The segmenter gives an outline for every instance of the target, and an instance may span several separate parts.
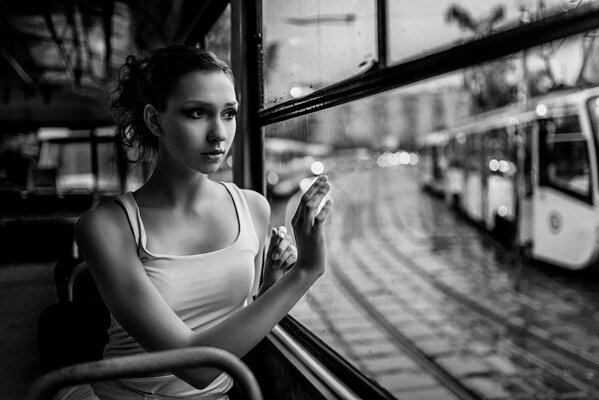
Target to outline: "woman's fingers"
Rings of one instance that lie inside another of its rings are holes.
[[[287,234],[287,230],[283,225],[278,228],[273,228],[272,233],[271,244],[270,261],[272,269],[281,269],[286,270],[297,261],[297,249],[292,244],[292,238]]]
[[[315,218],[314,226],[317,228],[322,228],[327,217],[328,216],[333,204],[333,201],[329,199],[325,203],[321,209],[318,213]]]
[[[272,265],[273,269],[277,269],[286,270],[290,268],[297,260],[297,250],[294,245],[289,245],[279,257],[276,261],[274,261]]]
[[[328,179],[326,175],[320,175],[302,196],[299,204],[295,214],[293,218],[293,222],[295,223],[299,222],[304,219],[307,207],[313,199],[318,193],[324,185],[328,185]]]
[[[315,219],[319,211],[319,207],[330,190],[330,186],[328,182],[324,182],[313,195],[307,204],[304,212],[305,216],[303,221],[304,227],[307,231],[311,230],[315,222]]]
[[[291,242],[291,237],[287,235],[286,235],[284,239],[279,238],[279,242],[278,243],[274,249],[271,256],[274,261],[279,260],[286,249],[290,246]]]

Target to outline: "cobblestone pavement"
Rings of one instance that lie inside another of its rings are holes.
[[[335,208],[327,229],[330,269],[291,314],[399,399],[444,399],[467,398],[494,399],[599,399],[599,323],[597,278],[586,274],[575,274],[544,266],[522,262],[514,254],[453,212],[440,200],[420,191],[415,181],[415,171],[407,167],[391,169],[372,168],[331,177],[334,192]],[[297,202],[297,197],[287,205],[287,221]]]

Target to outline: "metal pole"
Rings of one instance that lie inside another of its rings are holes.
[[[237,82],[238,97],[240,102],[240,111],[238,115],[237,133],[234,143],[234,161],[233,170],[234,180],[239,186],[252,189],[262,194],[266,193],[264,174],[264,134],[259,124],[258,113],[263,106],[262,67],[262,4],[261,0],[252,1],[234,0],[231,3],[232,56],[232,66]]]
[[[199,367],[214,367],[222,370],[231,376],[241,389],[248,400],[262,400],[262,395],[258,384],[254,376],[247,366],[238,358],[225,350],[209,347],[195,347],[191,348],[180,349],[122,357],[73,365],[56,370],[42,376],[35,381],[30,390],[27,400],[51,400],[61,387],[91,382],[95,382],[119,378],[146,375],[153,373]]]

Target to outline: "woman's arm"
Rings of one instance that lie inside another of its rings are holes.
[[[296,261],[296,251],[292,244],[290,235],[285,234],[281,237],[278,230],[274,228],[270,229],[270,206],[266,199],[258,193],[250,190],[242,190],[247,201],[256,233],[259,239],[260,245],[258,253],[255,259],[255,266],[256,276],[252,292],[252,296],[259,296],[263,293],[281,278],[284,274]],[[278,256],[277,260],[273,260],[272,255],[276,252]]]
[[[305,193],[294,217],[294,230],[300,254],[295,266],[251,304],[215,326],[205,330],[194,332],[186,326],[169,306],[148,278],[136,252],[136,246],[125,216],[116,203],[97,209],[82,216],[76,226],[76,240],[91,270],[104,301],[114,316],[128,333],[146,350],[155,351],[193,346],[210,346],[221,348],[241,357],[254,347],[289,311],[324,271],[326,260],[324,237],[324,221],[330,209],[330,203],[316,216],[316,208],[328,190],[328,184],[324,178]],[[203,368],[190,371],[177,372],[178,376],[198,388],[205,387],[221,373],[213,369]]]

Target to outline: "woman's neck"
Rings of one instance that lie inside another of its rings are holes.
[[[208,191],[211,182],[206,175],[192,170],[180,164],[174,162],[170,162],[166,158],[159,155],[154,169],[149,179],[138,191],[144,200],[144,205],[161,207],[162,206],[189,209],[195,207]]]

